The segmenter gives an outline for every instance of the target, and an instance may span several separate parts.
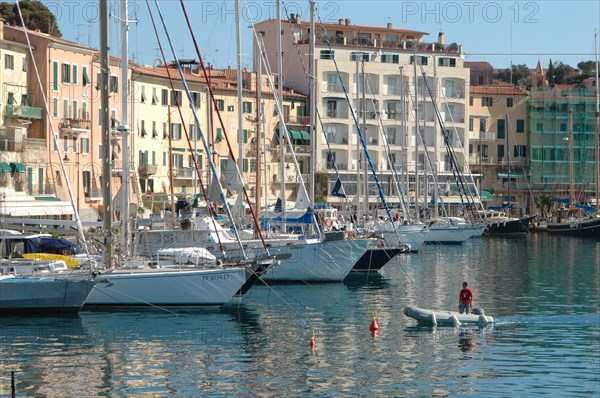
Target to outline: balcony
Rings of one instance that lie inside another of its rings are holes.
[[[284,119],[287,125],[296,125],[307,126],[309,122],[309,118],[310,117],[306,116],[288,115],[284,115]]]
[[[38,108],[29,106],[25,106],[7,105],[6,108],[6,116],[15,118],[34,119],[38,120],[42,118],[42,108]]]
[[[139,174],[144,177],[155,175],[157,171],[157,165],[143,164],[138,166],[138,170]]]
[[[82,132],[91,132],[91,120],[88,119],[86,113],[86,118],[66,118],[61,121],[60,126],[61,131],[66,132],[71,132],[75,133]]]
[[[195,169],[193,168],[188,167],[186,168],[178,168],[174,169],[174,171],[173,175],[175,178],[184,179],[191,179],[193,178],[195,173]]]

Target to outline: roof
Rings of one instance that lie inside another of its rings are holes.
[[[333,28],[341,30],[348,30],[355,31],[364,30],[389,33],[410,34],[417,36],[429,35],[429,33],[408,29],[404,29],[373,26],[357,25],[350,24],[350,20],[339,19],[342,23],[323,22],[323,27],[328,28]],[[275,19],[271,18],[260,22],[254,25],[258,26],[276,21]],[[310,23],[307,21],[302,21],[295,24],[305,27],[309,27]],[[282,21],[285,23],[292,24],[290,21]]]
[[[465,67],[472,68],[489,68],[493,69],[493,67],[489,62],[483,61],[465,61],[464,64]]]
[[[95,50],[87,46],[50,35],[46,33],[41,32],[37,30],[33,30],[27,29],[27,35],[32,36],[36,36],[40,38],[45,39],[52,42],[57,43],[90,51],[94,51]],[[11,41],[16,41],[15,38],[10,36],[12,30],[16,31],[23,34],[26,30],[22,27],[9,25],[3,25],[4,35],[4,39]]]

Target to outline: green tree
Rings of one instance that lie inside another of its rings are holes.
[[[556,84],[560,84],[569,83],[571,78],[575,76],[575,69],[569,65],[565,64],[560,61],[554,63],[554,80]]]
[[[535,202],[536,206],[540,209],[542,218],[545,218],[549,212],[554,203],[553,204],[552,198],[550,195],[544,194],[540,194],[535,197]]]
[[[587,61],[582,61],[577,64],[577,67],[580,69],[582,74],[589,77],[595,74],[595,62],[591,60]]]
[[[550,87],[554,87],[555,83],[555,75],[554,64],[553,64],[551,59],[550,58],[548,70],[547,71],[546,78]]]
[[[34,30],[38,30],[56,37],[61,37],[62,35],[57,23],[55,15],[42,3],[36,0],[21,0],[19,3],[24,22],[27,29]],[[12,2],[0,2],[0,15],[9,25],[21,26],[21,22],[16,3]]]

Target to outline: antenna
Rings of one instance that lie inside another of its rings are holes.
[[[75,25],[77,26],[77,30],[76,41],[79,45],[80,43],[80,28],[83,24],[80,23],[80,24]]]

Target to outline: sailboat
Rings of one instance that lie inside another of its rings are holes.
[[[111,236],[106,236],[105,261],[108,270],[98,272],[107,283],[98,286],[93,290],[85,303],[86,308],[92,307],[137,306],[178,306],[223,305],[235,295],[245,293],[256,281],[258,277],[271,264],[260,256],[252,263],[241,261],[232,265],[214,265],[210,267],[166,263],[159,261],[130,262],[122,264],[120,268],[113,267]],[[103,1],[100,4],[101,30],[101,53],[102,71],[105,75],[101,82],[102,100],[104,105],[108,104],[108,77],[109,73],[108,52],[108,3]],[[106,184],[104,194],[106,230],[110,233],[111,201],[110,184]],[[103,140],[108,148],[110,133],[108,120],[108,107],[103,105],[102,120]],[[123,29],[127,32],[127,0],[122,0]],[[104,175],[111,175],[109,159],[105,158],[103,162]],[[122,68],[127,68],[127,53],[123,50]],[[128,95],[122,95],[123,100],[127,101]],[[124,40],[127,41],[127,35],[123,34]],[[126,127],[126,119],[121,126]],[[128,85],[125,78],[124,86]]]

